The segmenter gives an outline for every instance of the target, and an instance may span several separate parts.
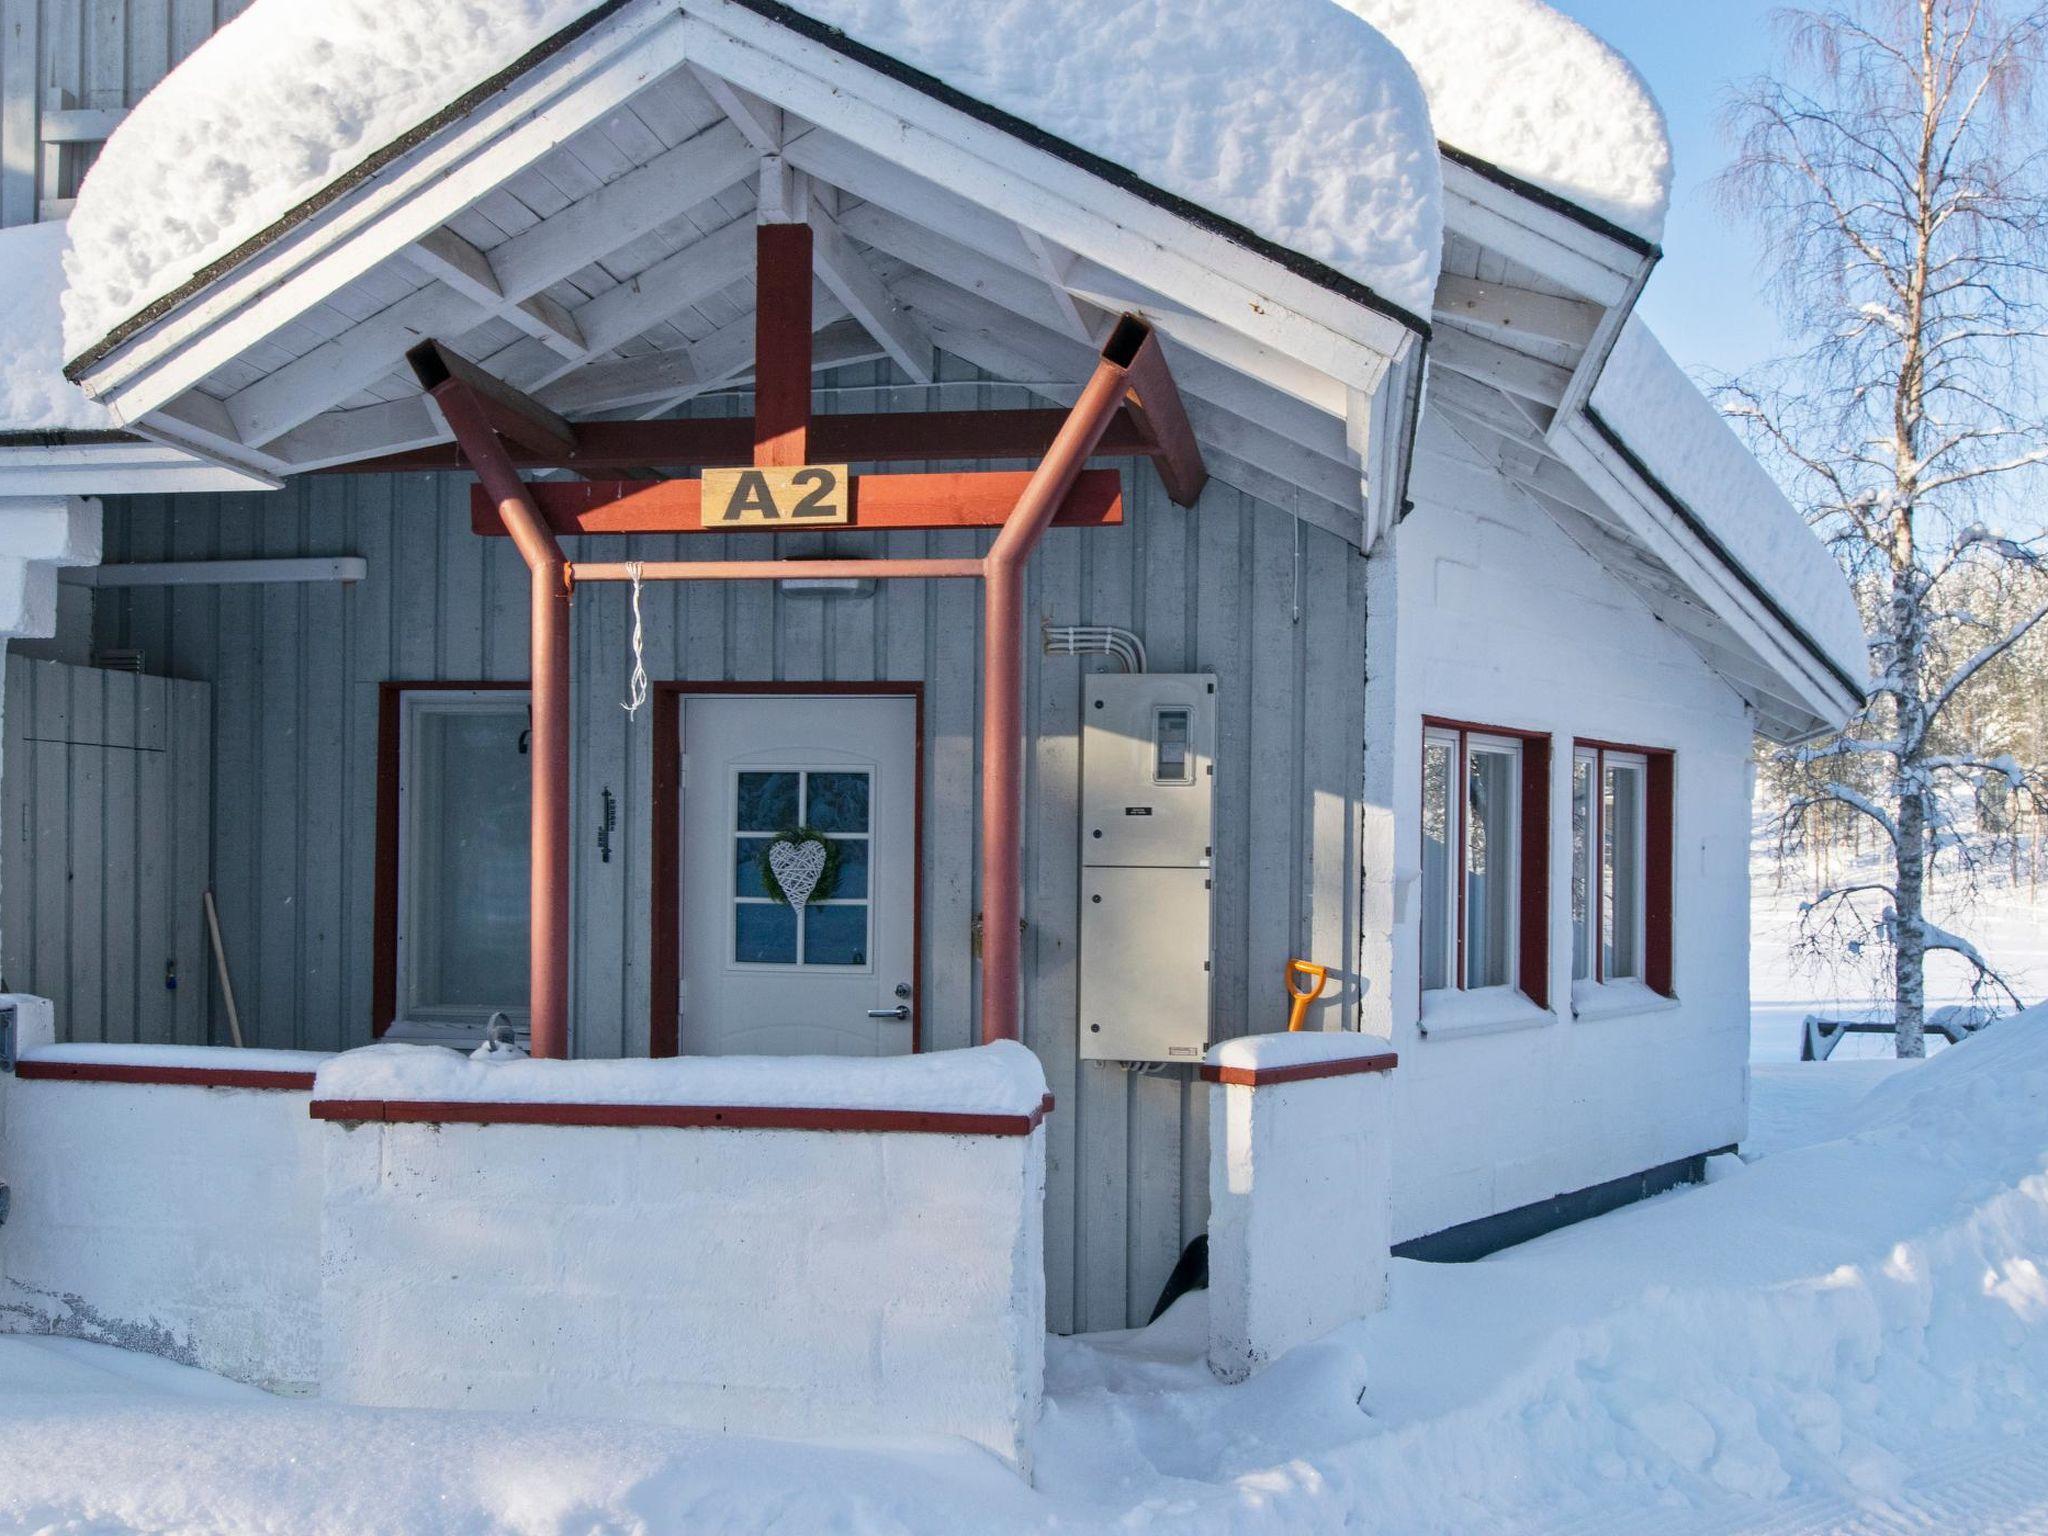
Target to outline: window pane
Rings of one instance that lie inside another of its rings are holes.
[[[797,961],[795,912],[785,903],[737,903],[735,907],[735,960],[740,963],[761,964],[793,964]]]
[[[760,858],[771,839],[759,837],[740,837],[735,840],[735,866],[733,895],[743,897],[766,897],[768,893],[760,874]]]
[[[831,894],[834,899],[860,898],[868,895],[869,843],[865,838],[834,839],[840,855],[837,879]]]
[[[489,711],[417,708],[412,717],[407,860],[410,895],[406,938],[408,1005],[421,1010],[454,1009],[484,1015],[497,1009],[524,1013],[528,1005],[530,764],[518,749],[527,720],[523,701],[510,709]]]
[[[804,961],[807,965],[840,966],[866,965],[868,907],[864,904],[808,906],[805,911]]]
[[[1450,986],[1449,954],[1452,927],[1450,867],[1452,748],[1447,742],[1433,740],[1425,742],[1422,793],[1423,849],[1421,879],[1421,984],[1426,990]]]
[[[805,824],[819,831],[831,833],[863,833],[868,831],[869,809],[868,803],[869,777],[865,772],[814,772],[808,774],[808,803]]]
[[[738,775],[737,828],[742,831],[782,832],[798,825],[798,774],[794,772],[756,772],[742,772]]]
[[[1571,802],[1572,820],[1571,911],[1573,927],[1573,980],[1587,980],[1592,977],[1593,927],[1591,907],[1592,885],[1592,850],[1594,814],[1593,787],[1595,764],[1592,756],[1578,756],[1574,758]]]
[[[1514,838],[1517,758],[1509,750],[1468,748],[1466,847],[1466,914],[1465,985],[1471,988],[1511,985],[1514,980],[1513,950],[1518,874]]]
[[[1604,916],[1603,971],[1606,979],[1638,978],[1641,974],[1643,819],[1643,771],[1635,765],[1609,765],[1605,777],[1602,894]]]

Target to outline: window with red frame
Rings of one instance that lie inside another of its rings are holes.
[[[1549,738],[1538,733],[1431,719],[1425,721],[1422,771],[1421,984],[1424,991],[1520,991],[1539,1006],[1548,1007]]]
[[[1672,867],[1674,756],[1669,751],[1582,740],[1574,745],[1572,775],[1572,859],[1573,979],[1575,984],[1640,983],[1661,994],[1672,995]]]

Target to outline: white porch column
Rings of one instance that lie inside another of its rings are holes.
[[[1397,1061],[1382,1038],[1349,1032],[1299,1032],[1244,1037],[1212,1046],[1201,1074],[1211,1085],[1209,1266],[1210,1366],[1224,1381],[1242,1381],[1291,1348],[1382,1308],[1387,1302],[1391,1214],[1391,1072]]]

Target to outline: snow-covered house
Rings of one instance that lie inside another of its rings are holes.
[[[1670,163],[1660,114],[1627,64],[1538,0],[1275,0],[1253,25],[1223,0],[962,6],[846,0],[529,0],[480,12],[427,0],[259,0],[171,71],[160,7],[62,3],[63,47],[30,45],[0,117],[9,216],[68,211],[61,352],[91,444],[0,436],[0,450],[138,455],[124,468],[48,459],[36,494],[103,498],[104,564],[77,573],[66,634],[8,671],[0,951],[9,987],[54,1000],[58,1046],[43,1075],[147,1083],[297,1081],[317,1057],[197,1058],[136,1043],[335,1053],[381,1041],[480,1044],[495,1019],[533,1048],[510,1119],[647,1126],[680,1094],[696,1115],[786,1113],[1016,1118],[1044,1158],[1042,1250],[1018,1237],[1017,1309],[1061,1332],[1142,1323],[1209,1214],[1211,1044],[1287,1027],[1291,960],[1325,971],[1302,1022],[1399,1057],[1384,1102],[1393,1242],[1454,1258],[1686,1176],[1745,1133],[1747,843],[1751,735],[1791,740],[1841,723],[1860,698],[1863,641],[1846,585],[1793,510],[1631,311],[1658,254]],[[314,1111],[355,1126],[491,1097],[443,1053],[324,1064]],[[53,100],[89,100],[111,132],[88,174],[21,139]],[[1053,1105],[1019,1064],[945,1070],[964,1046],[1014,1038],[1031,1050]],[[933,1068],[907,1089],[846,1060],[916,1054]],[[884,1204],[925,1187],[883,1159]]]

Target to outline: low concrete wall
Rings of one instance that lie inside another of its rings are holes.
[[[871,1087],[866,1104],[815,1104],[830,1085],[818,1062],[532,1063],[451,1068],[445,1060],[389,1081],[390,1056],[340,1064],[321,1080],[326,1201],[320,1259],[322,1395],[368,1405],[578,1412],[771,1435],[956,1434],[981,1443],[1027,1473],[1042,1389],[1044,1347],[1042,1075],[1022,1047],[990,1048],[1009,1081],[983,1093],[960,1074],[981,1051],[831,1069],[841,1089]],[[776,1105],[794,1086],[811,1103]]]
[[[1209,1247],[1210,1365],[1226,1381],[1242,1381],[1285,1351],[1386,1305],[1391,1213],[1391,1055],[1378,1037],[1341,1033],[1299,1033],[1248,1037],[1212,1046],[1201,1075],[1212,1084]]]
[[[110,1046],[30,1048],[12,1078],[1,1079],[0,1172],[13,1194],[0,1252],[0,1330],[70,1336],[143,1351],[287,1394],[317,1390],[318,1237],[321,1215],[317,1125],[307,1115],[315,1058],[291,1062],[292,1053]],[[296,1079],[292,1087],[207,1086],[229,1067],[252,1071],[261,1057],[264,1077]]]

